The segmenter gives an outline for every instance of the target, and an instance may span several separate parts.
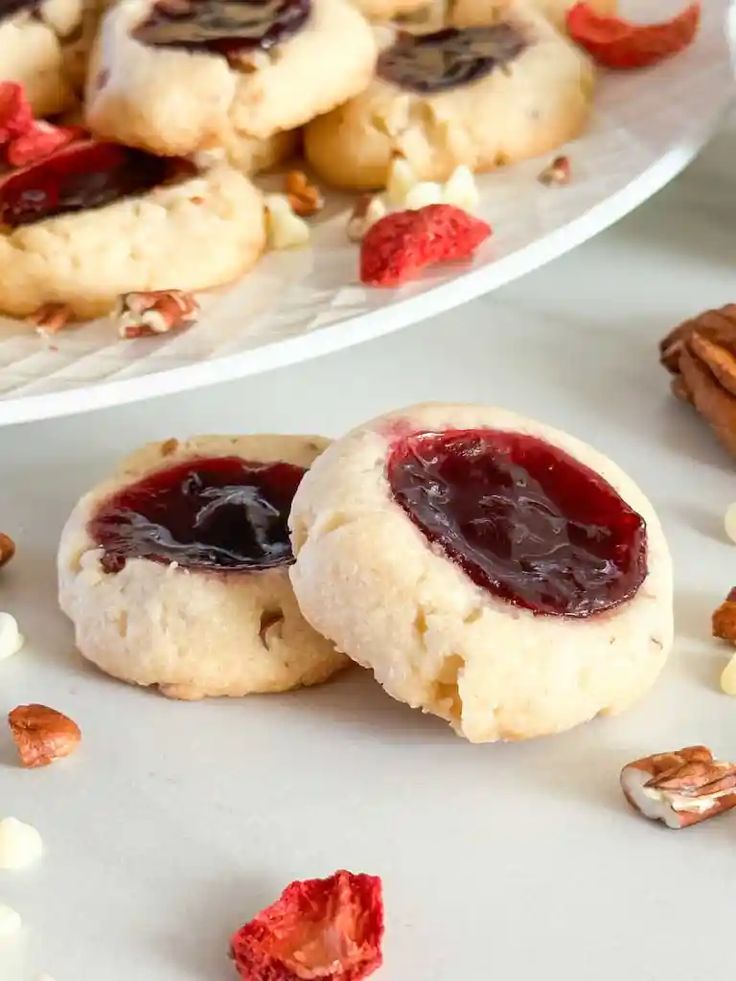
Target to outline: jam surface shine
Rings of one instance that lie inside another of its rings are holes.
[[[646,523],[602,477],[547,442],[521,433],[479,429],[416,434],[400,437],[392,446],[387,465],[387,476],[394,498],[420,530],[476,583],[498,598],[538,614],[583,618],[612,609],[634,596],[647,573]]]
[[[134,38],[147,45],[205,50],[229,56],[242,50],[255,49],[267,50],[294,35],[306,22],[311,12],[311,0],[175,0],[157,4],[147,19],[134,30]]]
[[[176,169],[176,162],[118,144],[85,141],[70,145],[30,166],[9,174],[0,181],[0,224],[13,228],[59,215],[103,206],[128,196],[144,193],[169,180]]]
[[[190,460],[156,472],[124,488],[103,504],[89,523],[91,538],[104,550],[102,565],[107,572],[119,572],[129,558],[144,558],[166,564],[174,562],[186,569],[217,571],[252,571],[272,568],[293,562],[287,522],[294,494],[305,472],[303,468],[282,462],[269,463],[249,462],[237,457],[215,457]]]
[[[523,52],[528,45],[519,30],[509,24],[501,23],[495,25],[462,29],[448,28],[426,35],[402,34],[394,44],[380,55],[376,69],[380,77],[401,87],[421,93],[436,92],[471,83],[510,63]]]

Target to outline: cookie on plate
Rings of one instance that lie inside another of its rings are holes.
[[[39,3],[34,0],[7,0],[0,8],[0,81],[14,81],[23,85],[35,115],[42,116],[63,112],[76,101],[75,83],[79,83],[79,74],[77,50],[84,23],[84,0],[43,0]]]
[[[292,557],[286,521],[293,494],[304,473],[328,442],[320,437],[264,436],[208,436],[148,445],[125,460],[115,475],[85,495],[73,510],[61,537],[58,561],[60,605],[73,622],[80,653],[112,676],[143,686],[157,686],[165,695],[185,699],[280,691],[321,682],[350,662],[308,626],[300,613],[289,582],[288,567]]]
[[[281,130],[293,129],[360,92],[369,82],[376,59],[376,43],[366,19],[346,0],[182,0],[176,4],[149,0],[123,0],[105,14],[91,61],[86,98],[87,124],[99,135],[163,154],[185,154],[227,142],[233,132],[263,139]]]
[[[29,315],[46,303],[66,304],[75,318],[95,317],[110,311],[120,293],[162,289],[200,290],[231,281],[250,269],[265,248],[265,223],[262,197],[248,178],[224,162],[200,173],[187,161],[161,158],[116,144],[81,140],[31,166],[9,173],[0,182],[0,310],[15,316]]]
[[[315,119],[305,129],[306,155],[321,177],[334,185],[358,190],[385,186],[392,156],[403,155],[421,180],[445,180],[461,163],[478,172],[546,152],[578,134],[587,120],[593,91],[594,75],[589,59],[557,31],[544,16],[520,1],[506,5],[501,16],[492,10],[481,15],[477,4],[452,9],[453,25],[427,34],[396,33],[379,55],[376,77],[364,92],[333,111]]]
[[[435,404],[414,407],[379,418],[332,444],[301,483],[289,518],[296,561],[290,576],[304,617],[354,660],[369,668],[392,697],[449,721],[457,732],[473,742],[522,739],[562,731],[597,715],[619,712],[640,697],[654,682],[666,660],[673,634],[671,561],[657,515],[638,487],[610,460],[571,436],[504,410],[476,406]]]

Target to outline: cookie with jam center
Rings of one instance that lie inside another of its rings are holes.
[[[671,559],[656,513],[639,488],[612,461],[571,436],[505,410],[479,406],[431,404],[411,407],[371,421],[331,445],[305,478],[295,495],[290,520],[296,562],[290,576],[305,619],[357,662],[369,668],[392,697],[447,720],[458,733],[473,742],[522,739],[563,731],[601,714],[618,713],[643,695],[655,681],[670,651],[673,632]]]
[[[123,0],[105,14],[92,56],[86,94],[87,124],[99,135],[163,154],[184,154],[228,143],[240,136],[266,139],[283,130],[293,129],[357,94],[369,83],[377,55],[376,43],[366,19],[346,0]]]
[[[294,492],[327,441],[319,437],[265,436],[208,436],[150,444],[123,461],[115,475],[85,495],[76,506],[63,531],[58,556],[60,604],[73,623],[80,653],[112,676],[143,686],[155,686],[167,696],[190,700],[208,696],[240,696],[255,692],[276,692],[321,682],[350,662],[312,629],[300,614],[287,574],[293,558],[287,522]]]
[[[337,186],[355,189],[383,188],[393,156],[404,156],[420,180],[445,180],[461,163],[478,172],[548,152],[579,133],[587,120],[592,98],[594,75],[589,59],[557,31],[544,16],[525,3],[510,0],[499,12],[470,3],[451,8],[449,23],[429,32],[400,31],[386,32],[373,83],[360,95],[308,125],[304,134],[307,157],[323,179]]]
[[[182,159],[164,158],[120,144],[82,139],[28,167],[7,173],[0,180],[0,263],[4,271],[0,281],[0,310],[15,316],[28,316],[46,303],[65,304],[74,318],[84,319],[110,313],[120,293],[164,289],[201,290],[232,281],[253,267],[266,245],[262,197],[248,178],[225,162],[200,171]]]

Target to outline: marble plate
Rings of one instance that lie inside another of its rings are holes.
[[[233,287],[204,296],[202,319],[187,331],[157,339],[120,342],[110,321],[98,321],[67,330],[48,342],[21,323],[0,319],[0,424],[57,416],[182,390],[255,373],[313,357],[393,331],[492,290],[559,256],[618,220],[671,180],[694,156],[713,131],[730,99],[732,71],[726,20],[727,0],[708,0],[697,42],[681,55],[648,71],[605,75],[601,80],[593,123],[584,136],[566,148],[575,174],[569,187],[549,189],[535,180],[545,161],[534,161],[481,177],[481,215],[493,224],[494,235],[469,265],[445,267],[398,291],[364,289],[357,280],[357,252],[345,237],[347,200],[332,200],[316,223],[310,249],[269,254],[254,273]],[[673,12],[673,0],[647,4],[647,17]]]

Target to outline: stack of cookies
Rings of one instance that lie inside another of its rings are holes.
[[[0,10],[0,83],[18,83],[38,119],[73,113],[80,133],[51,153],[8,168],[0,179],[0,310],[25,317],[47,303],[64,304],[74,318],[92,317],[111,310],[119,293],[163,289],[198,290],[229,282],[251,269],[267,245],[263,200],[251,177],[299,152],[300,146],[318,178],[329,185],[360,191],[385,187],[392,159],[405,158],[419,180],[444,181],[461,165],[478,172],[542,153],[575,136],[586,122],[593,90],[592,65],[560,30],[570,0],[312,0],[68,0],[3,0]],[[10,88],[0,102],[0,135],[12,129]]]

